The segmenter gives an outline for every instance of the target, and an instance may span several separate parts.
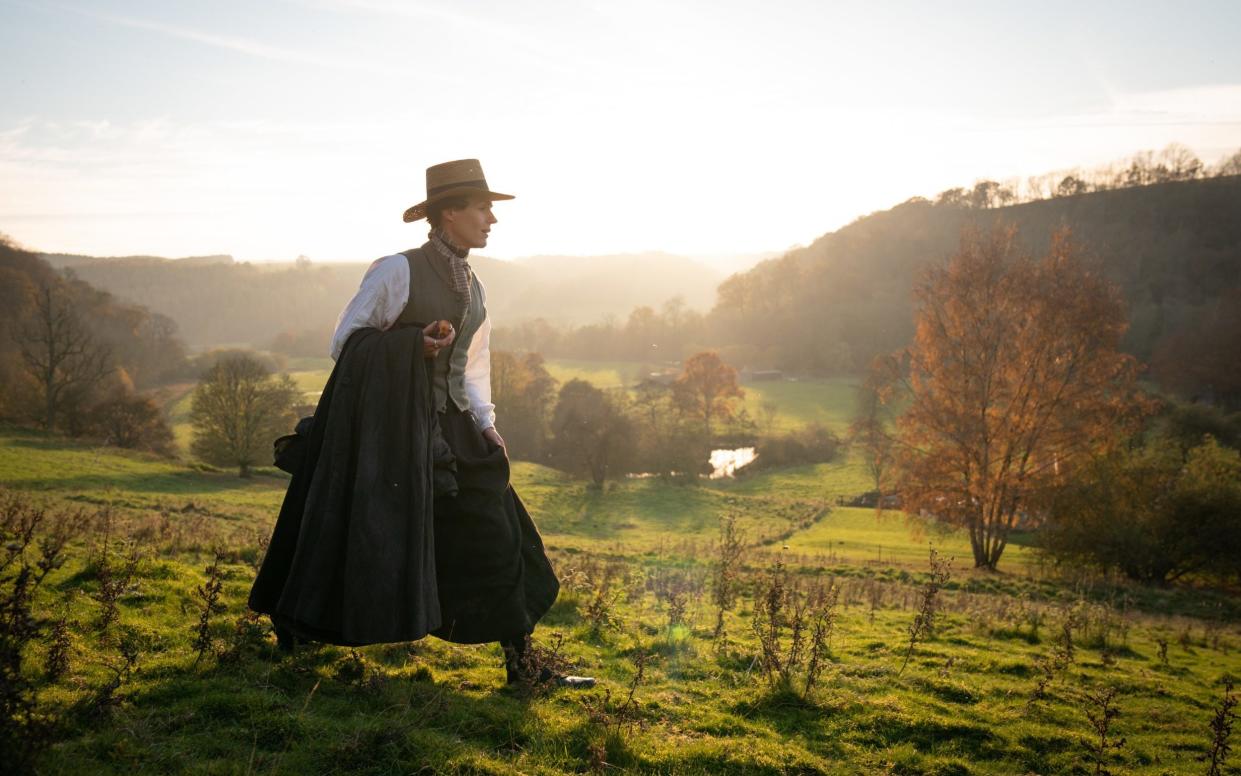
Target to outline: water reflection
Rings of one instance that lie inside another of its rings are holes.
[[[718,449],[711,452],[709,462],[713,470],[709,479],[716,479],[734,476],[736,470],[742,468],[755,460],[756,455],[754,446],[735,449]]]
[[[712,472],[709,476],[710,479],[717,479],[734,476],[737,470],[753,462],[757,457],[754,446],[735,449],[718,449],[711,452],[709,462],[712,468]],[[641,473],[629,473],[625,475],[627,478],[642,479],[661,476],[655,473],[643,472]],[[680,472],[669,472],[674,476],[679,476]]]

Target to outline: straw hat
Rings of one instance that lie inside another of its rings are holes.
[[[435,165],[426,169],[426,183],[427,195],[424,201],[411,207],[404,212],[403,219],[406,223],[425,218],[428,205],[448,197],[471,195],[483,195],[492,201],[513,199],[513,196],[490,191],[483,174],[480,163],[477,159],[463,159]]]

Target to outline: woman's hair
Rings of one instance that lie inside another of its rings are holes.
[[[433,202],[427,206],[427,219],[431,227],[437,229],[441,227],[442,223],[442,213],[446,210],[451,210],[463,209],[468,206],[469,202],[468,198],[461,196],[454,196]]]

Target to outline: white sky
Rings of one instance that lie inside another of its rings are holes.
[[[782,250],[902,200],[987,178],[1001,179],[1100,163],[1180,141],[1210,163],[1241,146],[1241,2],[1040,2],[708,2],[292,0],[265,2],[117,2],[0,0],[0,230],[31,249],[101,255],[230,253],[242,260],[369,260],[422,242],[425,227],[401,223],[400,213],[423,197],[425,166],[454,158],[480,157],[492,188],[518,196],[495,207],[500,221],[484,254],[504,258],[543,253],[598,254],[650,250],[706,255]]]

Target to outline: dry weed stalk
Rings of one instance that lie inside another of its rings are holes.
[[[27,649],[43,635],[43,625],[32,609],[35,595],[51,573],[63,565],[67,542],[80,531],[85,521],[81,512],[50,514],[45,507],[32,503],[22,495],[0,490],[0,760],[7,768],[19,771],[26,769],[36,753],[50,742],[52,722],[36,712],[35,688],[31,676],[22,669]]]
[[[930,575],[919,596],[918,610],[909,628],[909,643],[901,667],[897,673],[898,678],[907,666],[917,643],[932,635],[934,631],[936,613],[939,607],[939,593],[950,578],[952,557],[946,560],[939,557],[935,549],[931,548],[929,553]]]
[[[1224,694],[1211,722],[1212,739],[1210,751],[1199,759],[1208,762],[1207,776],[1224,776],[1227,756],[1231,751],[1230,738],[1237,715],[1235,709],[1238,703],[1237,697],[1234,693],[1234,680],[1226,675],[1223,680]]]
[[[752,625],[759,640],[760,652],[759,661],[770,684],[807,697],[817,684],[830,656],[830,641],[837,618],[839,589],[833,586],[826,590],[817,585],[806,592],[790,581],[787,569],[778,558],[755,600]]]
[[[96,627],[102,643],[106,644],[110,642],[112,626],[119,620],[119,610],[118,601],[130,587],[140,559],[138,543],[131,543],[120,566],[115,565],[111,543],[111,537],[113,522],[111,513],[106,510],[99,514],[99,520],[102,524],[102,541],[97,562],[95,575],[100,587],[92,596],[100,605]]]
[[[131,676],[137,664],[140,651],[137,639],[131,634],[123,634],[119,640],[117,647],[118,659],[104,663],[112,673],[110,679],[98,689],[95,695],[87,704],[89,710],[97,714],[104,714],[119,705],[121,699],[116,694],[119,689]]]
[[[70,654],[72,647],[69,624],[68,611],[62,613],[53,624],[48,637],[49,645],[44,661],[44,675],[48,682],[56,682],[67,673],[70,667]]]
[[[584,611],[585,618],[591,624],[590,633],[592,637],[599,638],[605,630],[622,628],[622,621],[616,611],[615,605],[617,596],[611,589],[610,580],[605,578],[602,582],[595,586],[593,594]]]
[[[722,642],[725,632],[725,614],[734,607],[740,588],[739,571],[745,547],[743,534],[737,529],[735,517],[729,516],[721,520],[720,533],[712,580],[712,601],[716,608],[717,614],[713,638],[718,643]]]
[[[1027,708],[1036,701],[1046,697],[1048,686],[1064,671],[1076,662],[1076,652],[1074,644],[1074,632],[1080,621],[1080,611],[1078,607],[1064,607],[1060,624],[1060,634],[1049,655],[1040,655],[1035,661],[1035,665],[1039,672],[1034,690],[1028,703]]]
[[[1082,694],[1087,703],[1083,708],[1095,737],[1086,739],[1086,744],[1095,765],[1094,776],[1113,776],[1112,772],[1105,767],[1109,752],[1123,748],[1126,742],[1125,738],[1113,738],[1112,723],[1120,714],[1120,710],[1113,704],[1119,691],[1114,687],[1108,687],[1094,691],[1087,691]]]
[[[197,587],[195,592],[201,603],[201,607],[193,647],[196,652],[195,665],[199,663],[206,652],[212,649],[213,642],[210,632],[211,618],[225,610],[225,605],[219,601],[223,588],[223,571],[221,565],[223,558],[223,549],[215,548],[212,563],[204,570],[207,578],[204,584]]]
[[[590,722],[599,729],[602,735],[596,735],[588,745],[589,765],[593,771],[602,771],[614,765],[607,760],[609,745],[617,749],[624,743],[624,737],[636,726],[643,726],[635,694],[646,678],[646,667],[658,658],[655,654],[644,650],[633,652],[631,657],[635,670],[629,683],[624,701],[613,704],[611,688],[605,689],[603,696],[588,696],[582,701]]]

